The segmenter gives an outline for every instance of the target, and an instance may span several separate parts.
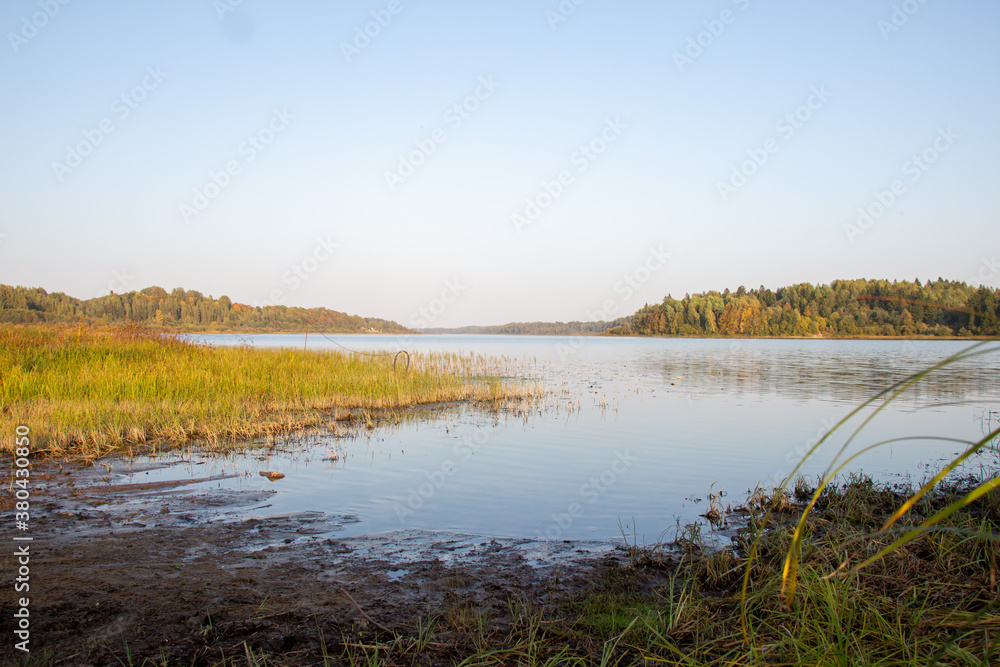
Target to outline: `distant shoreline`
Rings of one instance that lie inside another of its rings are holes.
[[[824,341],[847,340],[917,340],[966,341],[988,340],[994,338],[989,336],[935,336],[931,335],[895,336],[740,336],[727,335],[705,336],[665,335],[629,335],[569,333],[535,334],[513,333],[473,333],[425,332],[417,331],[412,333],[352,332],[341,333],[333,332],[309,332],[310,335],[367,336],[451,336],[474,337],[538,337],[549,338],[570,337],[652,339],[743,340],[820,340]],[[244,333],[228,332],[175,332],[184,335],[190,334],[233,335],[304,335],[306,332],[274,331]]]

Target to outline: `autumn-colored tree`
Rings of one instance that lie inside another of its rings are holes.
[[[715,335],[772,336],[795,335],[853,336],[864,335],[975,335],[986,336],[1000,334],[1000,290],[987,287],[974,287],[961,282],[939,279],[935,281],[839,280],[827,285],[798,284],[771,291],[763,286],[749,290],[742,286],[732,293],[729,289],[685,296],[681,301],[666,296],[662,303],[639,309],[624,326],[610,329],[609,333],[645,333],[710,336]]]

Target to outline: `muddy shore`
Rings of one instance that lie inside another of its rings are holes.
[[[337,665],[345,644],[400,635],[413,637],[428,618],[439,618],[435,641],[442,664],[450,664],[463,648],[450,642],[449,634],[471,618],[488,632],[503,632],[512,621],[512,600],[539,609],[552,608],[588,588],[624,562],[626,556],[611,543],[543,542],[406,530],[352,538],[338,538],[338,531],[358,517],[310,512],[270,516],[249,516],[246,510],[267,504],[269,491],[191,490],[191,479],[151,483],[125,482],[122,465],[79,467],[46,462],[32,469],[33,496],[30,529],[22,533],[10,529],[0,565],[4,574],[2,631],[4,663],[21,664],[25,654],[15,649],[13,609],[21,595],[29,596],[31,664],[78,665],[159,664],[212,665],[247,654],[267,656],[268,664],[323,664],[324,653]],[[30,536],[30,593],[14,593],[12,582],[17,569],[14,534]],[[4,494],[3,515],[13,518],[13,494]]]

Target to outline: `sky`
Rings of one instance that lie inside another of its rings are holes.
[[[1000,286],[1000,178],[1000,3],[990,0],[643,1],[571,0],[358,1],[174,0],[5,0],[0,7],[0,84],[0,283],[44,288],[84,299],[160,285],[256,305],[316,306],[418,326],[449,327],[511,322],[614,319],[673,294],[855,278],[950,279]]]

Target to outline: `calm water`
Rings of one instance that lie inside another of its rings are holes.
[[[423,418],[352,439],[322,438],[298,453],[189,462],[153,473],[163,479],[237,471],[247,473],[225,483],[233,488],[278,490],[262,515],[308,510],[357,516],[344,535],[412,528],[499,536],[556,539],[606,539],[620,536],[619,522],[648,543],[676,524],[696,520],[710,491],[723,491],[735,502],[759,483],[782,480],[812,444],[855,407],[893,382],[968,346],[965,342],[657,339],[447,336],[311,336],[309,349],[394,350],[471,352],[531,361],[545,385],[553,390],[552,406],[527,418],[496,418],[465,407],[434,412]],[[852,467],[885,478],[918,480],[959,446],[930,439],[933,435],[977,440],[1000,407],[1000,355],[993,353],[946,369],[879,414],[856,441],[858,446],[907,435],[922,438],[885,447],[858,459]],[[304,346],[302,335],[263,335],[247,337],[199,336],[199,340],[215,345]],[[808,477],[821,473],[845,437],[833,438],[804,469]],[[274,484],[256,475],[259,470],[278,470],[287,476]],[[996,453],[978,459],[975,465],[996,461]]]

